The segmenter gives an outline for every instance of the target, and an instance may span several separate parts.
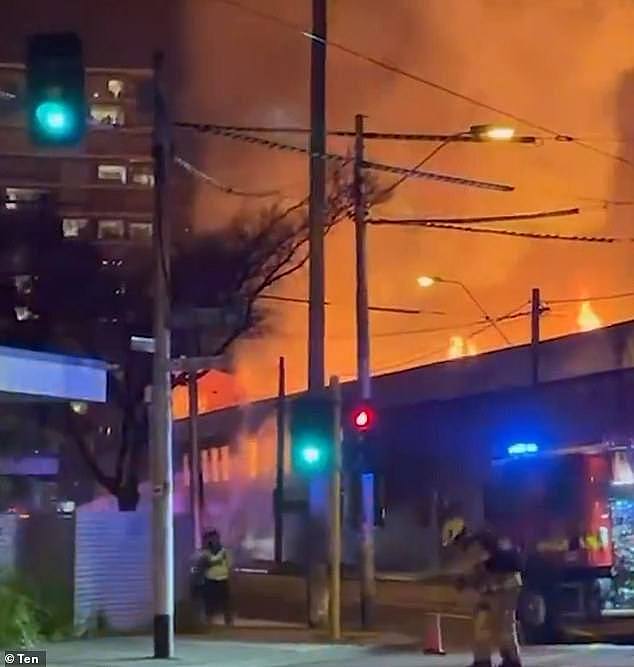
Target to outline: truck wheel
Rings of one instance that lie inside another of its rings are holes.
[[[526,590],[521,593],[518,605],[518,616],[520,627],[520,632],[523,644],[538,644],[547,643],[553,641],[556,635],[556,630],[553,626],[553,621],[548,608],[547,599],[543,592],[535,590]]]

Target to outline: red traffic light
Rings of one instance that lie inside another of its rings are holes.
[[[352,424],[357,431],[367,431],[372,427],[376,419],[376,415],[373,409],[368,406],[359,406],[352,412]]]

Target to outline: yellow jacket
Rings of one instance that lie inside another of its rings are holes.
[[[230,570],[230,559],[226,548],[222,548],[214,554],[210,549],[203,549],[201,553],[201,560],[203,564],[205,578],[212,581],[224,581],[229,578]]]

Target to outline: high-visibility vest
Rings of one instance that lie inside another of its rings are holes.
[[[228,579],[230,566],[228,553],[225,548],[222,548],[214,554],[208,549],[204,549],[202,552],[202,557],[207,565],[205,572],[205,578],[214,581],[223,581]]]

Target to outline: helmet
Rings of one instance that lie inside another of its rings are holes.
[[[442,545],[445,547],[452,545],[461,535],[465,533],[466,529],[465,520],[461,517],[454,517],[447,520],[442,527]]]

